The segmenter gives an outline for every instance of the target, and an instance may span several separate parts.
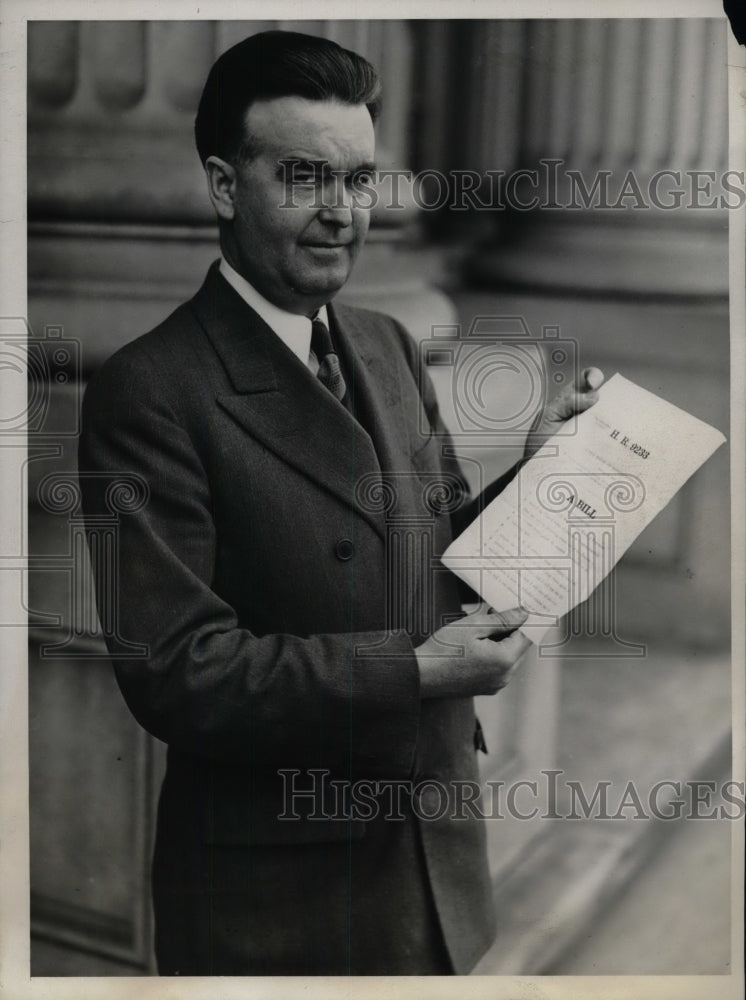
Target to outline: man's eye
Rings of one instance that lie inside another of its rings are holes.
[[[280,161],[279,177],[287,187],[302,186],[315,186],[321,183],[323,179],[323,165],[310,161],[303,161],[290,159]]]
[[[291,184],[308,185],[315,185],[321,183],[323,179],[323,170],[311,168],[300,168],[296,167],[290,174],[288,178]]]
[[[368,170],[361,170],[353,174],[351,180],[353,187],[366,187],[372,185],[374,181],[374,176],[372,171]]]

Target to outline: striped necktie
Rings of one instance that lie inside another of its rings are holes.
[[[321,320],[315,319],[312,322],[312,329],[311,348],[319,362],[318,378],[322,383],[338,400],[342,401],[346,394],[346,385],[342,374],[338,357],[334,350],[328,328]]]

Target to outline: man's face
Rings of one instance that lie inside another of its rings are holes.
[[[252,103],[246,115],[246,130],[257,152],[251,161],[236,168],[232,223],[223,234],[223,249],[229,262],[266,298],[286,310],[309,315],[326,302],[345,284],[368,230],[370,197],[365,197],[374,165],[374,129],[366,106],[353,106],[334,101],[313,101],[298,97],[284,97]]]

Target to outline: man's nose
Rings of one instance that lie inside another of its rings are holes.
[[[339,228],[344,228],[349,227],[352,223],[352,211],[350,205],[333,205],[331,206],[326,206],[320,210],[318,216],[321,221],[327,224],[333,225]]]
[[[342,178],[338,178],[336,184],[329,184],[325,192],[324,203],[319,212],[319,217],[321,221],[343,228],[351,225],[354,205],[353,195]]]

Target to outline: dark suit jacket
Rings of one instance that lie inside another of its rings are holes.
[[[388,788],[374,817],[344,819],[327,783],[323,801],[297,797],[291,805],[300,820],[277,819],[288,808],[287,789],[322,789],[322,780],[473,782],[477,780],[472,699],[420,700],[415,645],[461,607],[456,581],[437,561],[453,534],[448,504],[439,504],[437,480],[457,473],[443,459],[440,420],[430,384],[420,385],[415,347],[394,319],[362,310],[333,305],[329,312],[358,420],[343,408],[212,268],[201,290],[153,331],[124,347],[105,364],[85,392],[80,458],[82,480],[87,519],[106,510],[107,474],[135,473],[147,484],[148,502],[119,519],[119,574],[114,587],[98,579],[99,611],[117,618],[120,636],[147,645],[148,657],[113,659],[120,688],[139,723],[169,746],[167,774],[161,795],[153,873],[157,950],[160,971],[198,974],[419,973],[470,970],[491,941],[495,932],[482,824],[469,815],[453,820],[438,788],[421,784],[414,811],[406,793],[399,807]]]

